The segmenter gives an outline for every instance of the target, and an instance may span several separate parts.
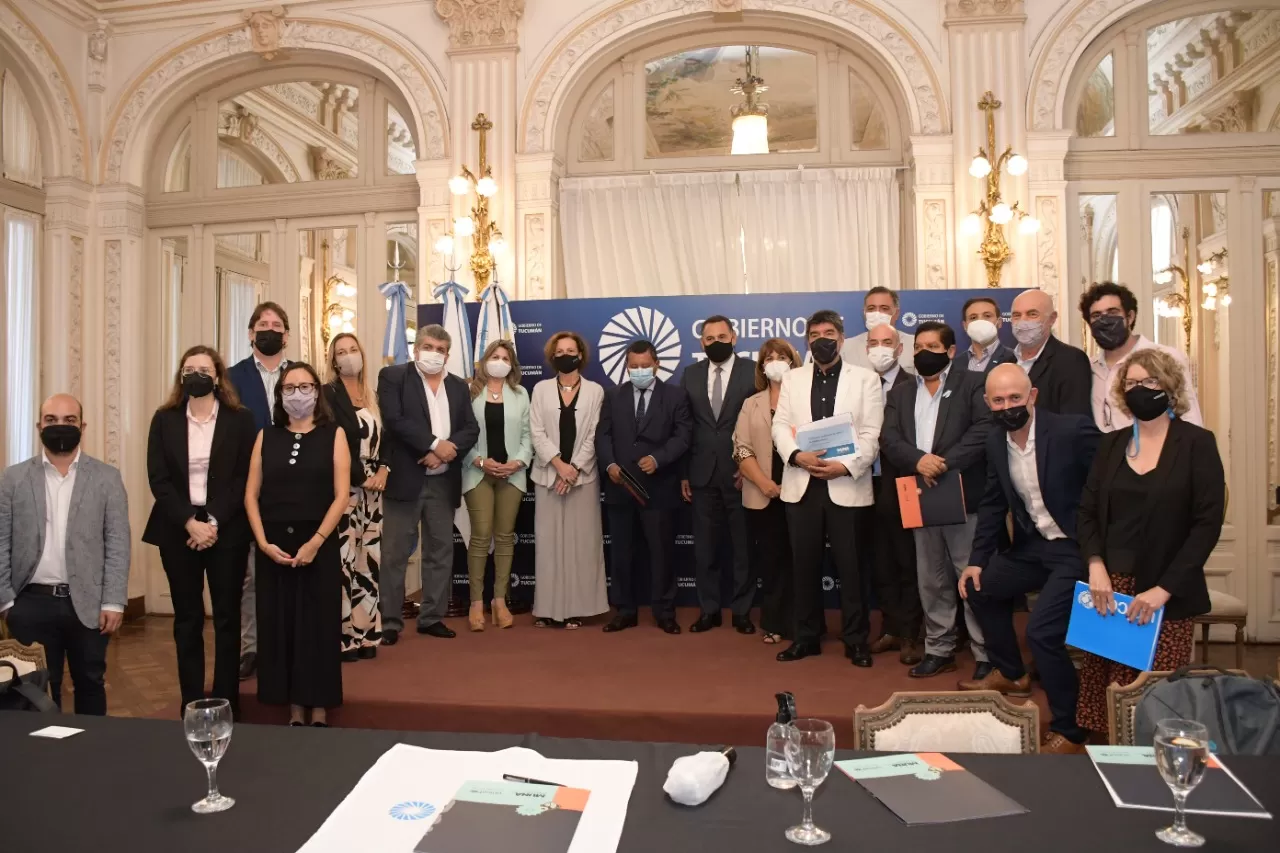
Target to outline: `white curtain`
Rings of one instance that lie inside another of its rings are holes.
[[[244,330],[248,329],[253,310],[258,303],[260,290],[265,290],[266,282],[227,269],[219,269],[226,308],[227,338],[224,356],[228,365],[233,364],[248,357],[251,351],[247,335]]]
[[[41,186],[41,171],[39,139],[33,115],[24,95],[12,73],[0,72],[3,76],[0,86],[0,135],[3,139],[0,160],[3,164],[3,177],[37,187]]]
[[[36,380],[38,343],[36,338],[37,318],[36,248],[38,244],[38,219],[4,208],[4,259],[6,304],[4,337],[6,353],[5,367],[5,425],[7,466],[31,457],[36,449],[35,426],[37,419]]]
[[[261,173],[251,164],[231,151],[223,145],[218,146],[218,188],[228,188],[256,186],[266,183]]]
[[[740,237],[741,225],[732,171],[567,179],[561,182],[561,210],[568,298],[743,292]]]
[[[751,293],[776,293],[822,291],[864,291],[879,285],[900,288],[899,221],[899,192],[893,168],[850,168],[752,171],[740,173],[746,276]]]

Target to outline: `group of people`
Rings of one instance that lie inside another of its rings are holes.
[[[419,329],[410,363],[374,370],[354,334],[335,335],[322,370],[283,358],[290,327],[284,308],[269,302],[256,307],[249,326],[252,355],[227,369],[215,349],[197,345],[182,355],[170,394],[152,419],[147,469],[155,502],[142,540],[157,546],[170,586],[183,703],[204,696],[203,589],[207,577],[216,640],[212,695],[237,703],[238,681],[257,671],[260,702],[290,706],[292,724],[321,726],[342,697],[342,664],[374,657],[404,631],[405,570],[421,544],[419,634],[452,639],[446,616],[452,580],[454,513],[464,501],[471,520],[468,629],[513,626],[506,600],[521,502],[533,482],[536,550],[535,626],[571,630],[612,609],[605,633],[636,627],[644,577],[656,627],[675,635],[674,514],[683,502],[692,506],[699,615],[688,629],[698,634],[721,626],[725,606],[738,633],[755,634],[751,613],[760,580],[762,638],[785,663],[821,653],[825,627],[822,580],[828,551],[839,585],[841,642],[855,667],[893,650],[917,679],[956,671],[956,650],[967,641],[978,665],[960,687],[1027,696],[1029,686],[1012,619],[1019,600],[1038,592],[1025,634],[1053,714],[1046,750],[1079,751],[1090,730],[1105,729],[1105,685],[1137,674],[1090,656],[1078,676],[1064,644],[1075,582],[1088,581],[1097,608],[1113,612],[1115,591],[1138,596],[1126,618],[1144,620],[1165,607],[1155,666],[1172,669],[1191,657],[1191,618],[1209,609],[1203,566],[1220,533],[1226,486],[1214,436],[1202,428],[1185,356],[1136,334],[1137,301],[1126,287],[1103,282],[1085,292],[1079,308],[1101,350],[1096,360],[1052,335],[1057,315],[1047,293],[1024,291],[1012,303],[1013,349],[1000,343],[1001,311],[990,297],[970,298],[962,312],[970,347],[958,353],[955,329],[932,320],[900,333],[898,294],[878,286],[864,298],[864,332],[847,339],[841,315],[821,310],[807,320],[807,360],[782,337],[765,341],[754,360],[737,355],[734,324],[718,314],[701,323],[702,358],[683,371],[679,384],[664,382],[653,343],[637,339],[626,351],[626,381],[608,391],[583,376],[591,350],[575,331],[553,334],[542,355],[555,374],[525,392],[515,346],[501,339],[487,346],[469,383],[445,370],[453,341],[440,325]],[[40,409],[42,454],[7,471],[0,483],[0,609],[16,637],[48,648],[57,699],[65,655],[75,682],[77,712],[103,713],[106,640],[124,611],[130,551],[126,499],[118,471],[79,452],[83,415],[75,399],[58,394]],[[897,479],[916,476],[926,489],[950,472],[961,473],[967,518],[962,524],[908,530],[900,518]],[[834,458],[798,448],[797,428],[834,415],[851,419],[853,451]],[[601,490],[610,534],[611,582],[605,580]],[[882,612],[880,635],[871,641],[869,611],[872,589]],[[491,545],[494,569],[491,600],[484,601]]]

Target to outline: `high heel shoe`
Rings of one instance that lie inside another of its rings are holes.
[[[501,629],[506,629],[512,627],[513,623],[513,617],[508,608],[504,599],[496,598],[492,602],[492,615],[495,625]]]
[[[485,630],[484,607],[482,601],[476,601],[471,604],[468,619],[471,632],[482,632]]]

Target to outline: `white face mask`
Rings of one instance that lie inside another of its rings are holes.
[[[340,374],[347,377],[357,377],[360,373],[363,366],[362,357],[359,352],[338,355],[335,360]]]
[[[891,369],[897,360],[894,349],[889,347],[879,346],[868,348],[867,354],[868,359],[873,366],[877,373],[883,373]]]
[[[440,353],[428,350],[424,350],[418,354],[417,363],[420,370],[424,373],[430,375],[439,374],[444,367],[446,360],[446,356]]]
[[[510,363],[501,359],[492,358],[486,362],[485,369],[489,377],[497,379],[504,379],[510,374],[512,365]]]
[[[892,315],[876,311],[872,311],[865,314],[865,321],[867,332],[881,325],[892,325]]]
[[[966,329],[967,333],[970,338],[981,346],[985,347],[995,341],[998,335],[997,327],[990,321],[983,319],[977,319],[970,322]]]
[[[763,367],[763,371],[768,379],[773,382],[780,382],[787,374],[790,370],[791,366],[788,362],[780,360],[775,360],[766,363]]]

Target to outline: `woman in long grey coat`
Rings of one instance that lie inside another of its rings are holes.
[[[541,381],[534,387],[529,408],[534,456],[530,477],[535,485],[536,586],[533,612],[536,627],[581,628],[582,619],[609,611],[605,575],[600,500],[596,462],[595,435],[604,398],[602,386],[581,376],[589,354],[586,342],[574,332],[558,332],[546,344],[545,356],[556,372],[555,377]]]

